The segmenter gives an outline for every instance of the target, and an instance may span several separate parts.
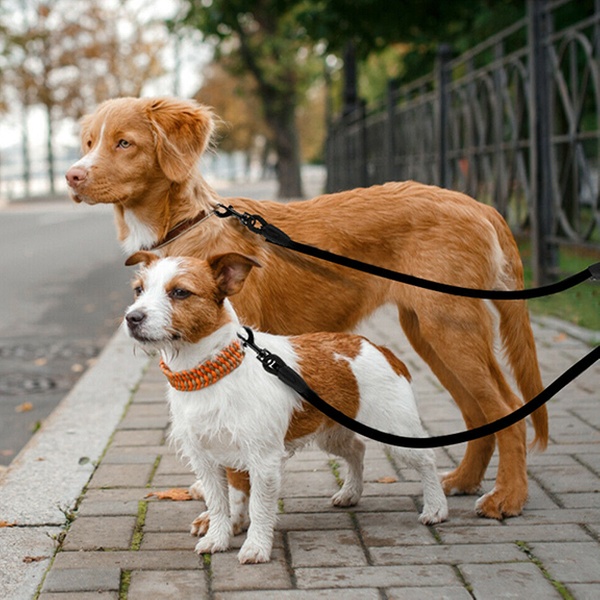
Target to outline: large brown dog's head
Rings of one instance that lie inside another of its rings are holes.
[[[187,179],[210,141],[215,126],[211,110],[192,101],[164,98],[119,98],[103,102],[93,114],[85,116],[81,122],[81,139],[84,156],[68,169],[66,176],[73,200],[90,204],[103,203],[119,203],[127,205],[143,199],[147,193],[157,191],[174,183],[181,183]]]

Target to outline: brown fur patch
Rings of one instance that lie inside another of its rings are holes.
[[[390,365],[394,371],[397,375],[406,378],[409,382],[413,381],[411,375],[406,365],[388,348],[384,346],[380,346],[376,345],[375,347],[383,354]]]
[[[341,357],[352,359],[358,355],[363,338],[348,334],[316,333],[293,337],[291,341],[299,357],[300,373],[310,387],[329,404],[350,417],[355,418],[359,408],[359,392],[357,382],[348,362]],[[312,434],[322,426],[331,427],[334,423],[309,403],[303,401],[302,410],[295,411],[286,435],[286,441],[291,441]]]

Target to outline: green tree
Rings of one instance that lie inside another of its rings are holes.
[[[250,4],[247,0],[185,0],[187,12],[182,20],[183,24],[199,29],[216,46],[217,58],[227,56],[230,70],[237,74],[250,73],[256,82],[257,93],[261,101],[264,118],[271,131],[271,139],[278,158],[277,171],[280,197],[303,197],[300,169],[301,157],[298,129],[296,121],[297,109],[306,91],[322,71],[322,60],[314,61],[318,54],[318,48],[308,36],[299,19],[299,13],[303,8],[304,0],[256,0]]]

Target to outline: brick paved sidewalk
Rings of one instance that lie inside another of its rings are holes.
[[[327,456],[315,450],[304,450],[287,464],[273,560],[269,564],[239,566],[235,549],[206,559],[193,552],[196,541],[188,533],[190,522],[205,508],[200,501],[179,502],[146,498],[149,492],[188,486],[194,479],[165,442],[168,419],[164,398],[165,382],[153,360],[79,503],[41,588],[40,600],[101,598],[140,599],[178,598],[251,599],[382,599],[593,598],[600,598],[600,370],[597,365],[550,402],[551,440],[547,453],[530,456],[530,498],[523,516],[500,523],[479,518],[474,513],[475,497],[449,497],[450,520],[431,528],[417,523],[422,488],[414,472],[398,469],[378,444],[369,441],[365,472],[365,493],[357,508],[333,509],[328,500],[337,488],[338,470]],[[404,341],[398,342],[394,314],[384,311],[366,324],[362,331],[376,341],[389,344],[407,363],[413,374],[421,415],[431,435],[464,429],[458,410],[445,392]],[[546,384],[588,351],[590,347],[555,329],[536,325],[535,332]],[[453,467],[464,453],[464,445],[437,450],[439,471]],[[490,467],[484,487],[491,488],[496,469]],[[237,536],[234,543],[238,549],[244,536]]]

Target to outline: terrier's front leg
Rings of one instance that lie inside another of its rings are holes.
[[[196,470],[203,484],[205,501],[207,506],[209,519],[210,520],[206,534],[197,544],[195,549],[198,554],[220,552],[229,549],[232,533],[232,526],[229,514],[228,487],[224,468],[217,465],[204,465]]]
[[[267,462],[263,461],[260,467],[250,470],[250,480],[251,484],[249,504],[250,528],[249,526],[247,537],[238,554],[239,563],[262,563],[270,560],[273,543],[274,531],[277,515],[277,506],[281,484],[281,473],[282,461],[280,456]]]

